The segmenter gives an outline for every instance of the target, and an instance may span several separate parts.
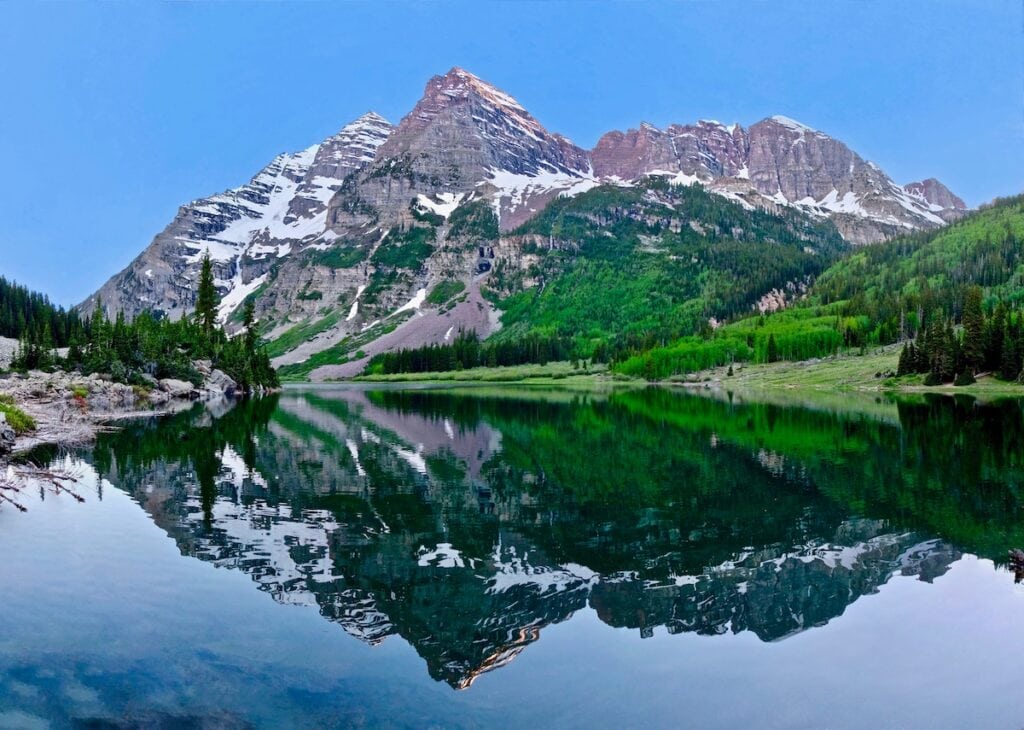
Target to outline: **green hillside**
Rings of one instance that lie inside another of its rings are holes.
[[[539,262],[524,275],[540,282],[538,286],[522,287],[523,272],[512,274],[498,267],[490,284],[500,298],[504,328],[498,338],[509,339],[532,333],[610,341],[656,342],[701,330],[711,317],[722,319],[747,311],[762,293],[791,283],[807,281],[822,272],[847,247],[832,224],[820,222],[793,211],[780,216],[752,209],[694,186],[671,185],[661,178],[652,178],[632,188],[602,186],[575,197],[555,199],[544,211],[513,233],[540,242],[526,245],[526,252],[536,254]]]
[[[1024,195],[1000,200],[948,227],[859,248],[834,263],[818,277],[801,306],[764,316],[740,318],[711,334],[681,338],[662,346],[635,349],[615,366],[622,373],[653,378],[662,378],[736,361],[766,362],[803,359],[831,354],[842,348],[882,345],[917,336],[923,325],[934,322],[947,328],[960,324],[968,291],[973,287],[981,287],[984,310],[989,323],[988,339],[1003,339],[1004,329],[1017,338],[1022,316],[1016,312],[1024,295]]]

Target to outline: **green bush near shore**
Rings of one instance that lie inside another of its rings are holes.
[[[29,432],[34,431],[37,427],[35,420],[15,405],[13,397],[6,395],[0,395],[0,413],[4,414],[7,422],[14,431],[16,435],[22,435]]]

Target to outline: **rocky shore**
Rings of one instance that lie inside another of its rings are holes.
[[[82,375],[78,373],[30,371],[26,374],[0,374],[0,396],[9,395],[17,407],[36,421],[36,427],[33,431],[17,436],[6,422],[0,422],[0,465],[8,454],[24,451],[41,444],[77,445],[90,442],[98,431],[113,428],[112,423],[120,419],[161,415],[188,407],[196,400],[215,401],[234,397],[238,389],[235,381],[222,371],[212,368],[209,362],[201,361],[194,364],[205,380],[199,387],[185,380],[148,378],[145,385],[129,385],[114,382],[103,374]]]

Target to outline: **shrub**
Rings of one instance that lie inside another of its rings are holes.
[[[0,413],[4,414],[7,422],[18,436],[35,430],[37,425],[34,419],[23,411],[13,403],[13,399],[9,396],[0,396]]]
[[[331,268],[340,269],[344,269],[353,267],[365,260],[367,252],[365,248],[357,246],[351,247],[339,247],[328,250],[319,257],[318,263]]]
[[[976,380],[973,374],[969,370],[965,370],[957,375],[954,381],[954,386],[967,386],[976,383]]]
[[[390,232],[371,259],[373,263],[379,266],[416,270],[421,267],[425,259],[432,254],[435,235],[434,228],[413,227],[403,232]]]
[[[463,281],[451,280],[445,280],[438,283],[426,298],[427,303],[435,305],[443,304],[464,291],[465,287]]]

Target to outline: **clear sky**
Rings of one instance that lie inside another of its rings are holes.
[[[546,126],[589,148],[607,130],[709,118],[746,124],[781,113],[836,136],[902,183],[935,175],[972,205],[1024,190],[1024,20],[1021,0],[768,2],[718,0],[706,2],[598,2],[146,3],[0,3],[0,273],[47,293],[60,304],[78,303],[139,253],[184,202],[245,182],[278,152],[305,148],[371,108],[395,122],[417,101],[428,78],[458,64],[511,93]]]

